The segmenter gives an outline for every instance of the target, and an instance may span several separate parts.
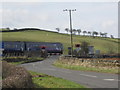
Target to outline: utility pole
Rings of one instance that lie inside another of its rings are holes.
[[[73,58],[73,44],[72,31],[72,20],[71,13],[72,11],[76,11],[76,9],[68,9],[70,10],[66,9],[62,11],[69,11],[70,22],[70,26],[71,38],[71,55]]]

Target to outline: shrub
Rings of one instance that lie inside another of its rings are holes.
[[[14,65],[8,64],[8,63],[4,61],[3,63],[2,61],[2,67],[3,65],[2,69],[3,73],[2,78],[3,78],[2,83],[2,87],[5,88],[33,88],[34,86],[33,87],[32,77],[27,71],[27,70],[22,67],[17,67]]]

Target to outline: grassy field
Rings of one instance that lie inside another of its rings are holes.
[[[26,41],[41,42],[59,42],[63,43],[64,47],[65,55],[67,52],[67,47],[70,46],[70,35],[66,34],[61,34],[52,32],[44,31],[38,31],[30,30],[32,31],[28,31],[14,32],[3,32],[2,35],[2,40],[5,41]],[[95,48],[96,49],[102,50],[100,51],[103,53],[110,53],[110,52],[114,53],[118,53],[118,46],[119,40],[117,39],[103,38],[97,37],[95,38],[87,36],[83,36],[73,35],[73,43],[74,45],[82,42],[85,41],[89,43],[89,45],[93,45]]]
[[[9,29],[1,29],[0,27],[0,31],[7,31]]]
[[[75,65],[64,64],[59,61],[56,61],[56,63],[55,61],[53,65],[58,67],[63,68],[74,70],[87,71],[99,72],[106,73],[112,73],[116,74],[120,73],[118,70],[119,69],[107,69],[99,68],[91,67],[87,67]]]
[[[34,72],[30,71],[29,71],[32,76],[33,83],[34,83],[36,88],[83,88],[83,90],[90,90],[88,89],[83,86],[78,84],[71,81],[65,80],[61,78],[58,78],[44,74]]]

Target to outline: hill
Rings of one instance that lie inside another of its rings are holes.
[[[43,30],[41,31],[28,30],[26,31],[10,32],[1,32],[2,34],[2,40],[5,41],[26,41],[41,42],[59,42],[63,43],[64,47],[64,52],[67,53],[67,47],[71,46],[70,45],[70,35],[66,34],[61,34],[56,32],[44,31]],[[89,45],[93,45],[95,48],[96,49],[102,50],[101,51],[101,53],[118,53],[118,43],[120,43],[118,39],[104,38],[99,37],[95,37],[95,38],[87,36],[83,36],[73,35],[73,43],[74,45],[83,42],[81,41],[85,41],[89,43]]]

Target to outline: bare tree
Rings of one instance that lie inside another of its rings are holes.
[[[69,31],[69,28],[65,28],[65,30],[68,34]]]
[[[97,36],[98,34],[99,33],[95,31],[95,35]]]
[[[101,33],[100,31],[100,36],[103,37],[107,37],[107,33]]]
[[[103,37],[104,37],[104,33],[100,32],[100,36]]]
[[[89,30],[88,32],[89,36],[91,36],[91,32]]]
[[[95,34],[95,31],[93,31],[92,34],[93,38]]]
[[[104,36],[107,37],[107,33],[104,33]]]
[[[76,36],[76,31],[77,33],[76,29],[73,29],[74,36],[75,34]]]
[[[81,31],[81,29],[77,29],[78,35],[80,35]]]
[[[112,38],[114,38],[114,36],[112,35],[109,36]]]
[[[102,32],[98,33],[100,34],[100,37],[102,37]]]
[[[56,28],[56,29],[58,32],[59,34],[60,28]]]
[[[7,26],[6,30],[10,30],[9,26],[8,28]]]
[[[87,32],[88,31],[83,31],[84,36]]]
[[[88,53],[88,47],[89,43],[84,41],[81,43],[81,49],[82,55],[86,56]]]
[[[19,30],[16,28],[14,28],[14,30]]]

